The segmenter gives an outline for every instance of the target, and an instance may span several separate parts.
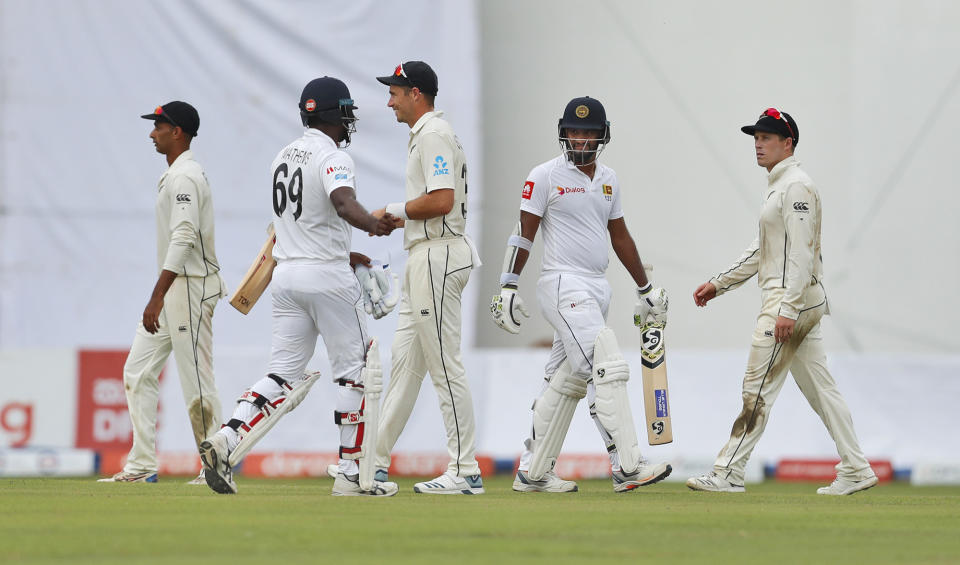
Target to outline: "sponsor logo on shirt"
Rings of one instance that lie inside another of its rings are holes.
[[[435,159],[433,166],[435,170],[434,171],[433,176],[448,175],[450,174],[446,161],[444,160],[442,156],[438,155]]]
[[[809,212],[809,204],[806,202],[798,201],[793,203],[793,210],[800,212]]]
[[[560,195],[575,193],[585,193],[586,191],[585,187],[568,187],[556,186],[557,190]]]
[[[348,177],[348,175],[343,173],[339,173],[335,175],[335,180],[346,180]]]
[[[181,193],[176,195],[176,201],[179,202],[183,203],[187,203],[191,202],[189,194],[185,194]]]
[[[335,172],[335,171],[339,172],[343,172],[345,173],[350,171],[349,167],[345,166],[331,166],[326,169],[326,174],[331,174]]]
[[[607,201],[611,201],[612,199],[613,190],[612,189],[612,185],[610,185],[604,184],[603,186],[602,184],[602,189],[604,196]]]
[[[534,186],[535,183],[532,181],[525,181],[522,193],[522,198],[529,200],[531,199]]]

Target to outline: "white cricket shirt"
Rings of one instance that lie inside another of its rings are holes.
[[[281,150],[272,164],[272,200],[276,238],[272,256],[279,262],[293,260],[310,260],[320,262],[348,262],[353,228],[343,219],[338,216],[329,195],[336,189],[342,187],[356,188],[353,160],[327,135],[313,128],[308,128],[302,137],[292,142]]]
[[[807,287],[822,281],[823,271],[821,252],[821,205],[819,193],[810,177],[799,168],[799,162],[792,155],[774,166],[768,174],[768,185],[761,210],[758,236],[737,261],[727,270],[711,280],[717,288],[719,295],[741,284],[757,273],[761,290],[785,289],[779,314],[795,320],[804,307],[803,292]]]
[[[520,209],[541,217],[540,230],[543,234],[544,248],[542,272],[557,271],[603,276],[608,266],[608,221],[623,217],[618,179],[614,171],[598,162],[592,179],[575,167],[563,154],[534,168],[529,175],[523,187]]]
[[[159,270],[169,270],[181,276],[205,276],[219,272],[220,268],[215,252],[214,233],[214,217],[212,195],[209,184],[201,166],[193,157],[192,151],[188,150],[178,156],[160,178],[156,206],[156,216]]]
[[[454,189],[454,205],[447,215],[423,220],[406,220],[404,230],[404,248],[408,249],[422,241],[447,237],[461,236],[465,234],[467,207],[467,168],[465,154],[459,141],[448,122],[442,119],[443,111],[432,111],[424,114],[411,129],[408,145],[408,157],[406,173],[406,201],[411,200],[438,189]]]

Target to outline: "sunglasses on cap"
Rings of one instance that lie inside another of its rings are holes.
[[[786,125],[788,130],[790,133],[792,138],[796,137],[787,119],[783,116],[781,112],[775,108],[768,108],[761,114],[760,118],[767,116],[771,117],[778,120],[783,120]]]
[[[175,127],[179,127],[183,129],[170,115],[164,112],[162,106],[157,106],[154,111],[154,115],[159,119],[161,118],[166,121],[167,121]]]

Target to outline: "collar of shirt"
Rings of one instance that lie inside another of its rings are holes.
[[[319,130],[314,128],[307,128],[303,137],[318,138],[322,141],[324,141],[331,146],[339,148],[339,147],[333,140],[330,136]]]
[[[417,134],[423,128],[427,121],[428,121],[434,117],[442,117],[445,113],[441,110],[436,110],[427,112],[420,117],[411,129],[410,134],[411,138]]]
[[[193,160],[192,151],[189,149],[187,149],[176,158],[173,163],[170,164],[168,168],[161,176],[158,186],[161,187],[164,180],[167,175],[176,168],[186,162],[186,161]]]
[[[565,153],[561,153],[560,158],[566,169],[573,171],[585,177],[589,178],[586,174],[577,167],[571,160],[567,158]],[[600,175],[604,166],[597,160],[595,160],[595,169],[592,181],[596,180]]]
[[[768,175],[768,185],[771,185],[779,179],[787,169],[793,166],[798,166],[800,163],[795,156],[791,155],[778,163],[772,168]]]

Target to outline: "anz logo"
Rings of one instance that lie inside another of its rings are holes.
[[[433,166],[434,170],[433,176],[450,175],[447,163],[442,156],[438,155],[435,159]]]

